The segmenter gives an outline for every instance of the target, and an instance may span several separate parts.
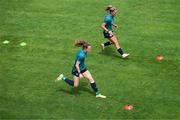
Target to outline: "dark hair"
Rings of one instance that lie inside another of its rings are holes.
[[[105,10],[105,11],[109,11],[113,6],[112,5],[108,5]]]
[[[82,47],[84,49],[88,48],[88,46],[91,46],[89,43],[83,40],[76,40],[74,45],[77,47]]]

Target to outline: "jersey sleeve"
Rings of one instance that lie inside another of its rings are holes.
[[[112,20],[108,17],[105,17],[104,22],[104,23],[109,24],[111,24]]]
[[[80,62],[84,59],[84,56],[82,55],[78,55],[77,57],[77,61],[81,61]]]

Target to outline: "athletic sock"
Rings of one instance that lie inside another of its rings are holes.
[[[109,42],[105,42],[104,45],[104,46],[108,46],[112,44],[112,43],[108,41]]]
[[[99,94],[98,89],[95,82],[93,82],[92,84],[91,82],[91,87],[96,94],[96,95]]]
[[[71,86],[74,86],[74,81],[67,78],[63,78],[64,81]]]
[[[123,50],[120,48],[116,50],[122,55],[124,54]]]

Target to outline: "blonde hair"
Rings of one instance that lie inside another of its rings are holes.
[[[89,43],[83,40],[76,40],[74,44],[76,47],[82,47],[84,49],[89,47],[87,46],[91,46]]]
[[[112,5],[108,5],[105,10],[108,12],[113,13],[111,12],[117,11],[117,8],[113,7]]]
[[[116,9],[118,8],[113,7],[109,9],[109,11],[110,13],[118,10]]]
[[[109,11],[113,6],[112,5],[108,5],[105,10],[105,11]]]

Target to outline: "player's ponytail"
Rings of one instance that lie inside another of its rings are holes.
[[[87,42],[83,40],[76,40],[74,45],[77,47],[82,47],[83,49],[87,48],[89,48],[87,47],[91,45]]]
[[[113,6],[112,5],[108,5],[105,10],[105,11],[109,12],[107,11],[111,11],[110,10]]]

